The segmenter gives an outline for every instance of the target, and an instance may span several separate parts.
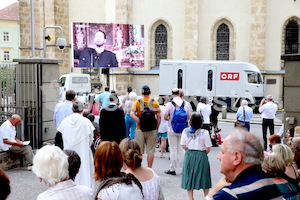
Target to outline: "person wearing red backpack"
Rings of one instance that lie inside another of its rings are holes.
[[[135,139],[139,145],[142,153],[144,153],[144,147],[146,144],[147,162],[149,168],[152,168],[154,157],[158,128],[160,124],[161,118],[161,113],[160,106],[157,100],[150,98],[151,91],[148,85],[143,85],[141,93],[143,98],[139,100],[136,100],[132,106],[131,113],[130,111],[130,116],[133,120],[137,122],[136,132],[135,135]]]
[[[165,112],[164,119],[168,121],[168,137],[170,152],[170,165],[169,170],[165,171],[166,174],[175,175],[176,175],[176,168],[178,167],[182,170],[182,166],[184,151],[180,144],[181,138],[181,134],[184,128],[188,127],[188,121],[190,117],[192,110],[190,104],[180,97],[180,89],[176,88],[175,87],[172,91],[172,95],[173,97],[172,101],[167,103]]]

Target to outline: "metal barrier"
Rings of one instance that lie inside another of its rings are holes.
[[[11,117],[14,114],[19,114],[23,119],[21,124],[17,126],[17,138],[24,140],[31,140],[31,145],[34,149],[38,148],[41,144],[41,138],[38,133],[39,133],[38,108],[38,95],[39,91],[38,82],[35,74],[38,73],[37,66],[38,65],[30,64],[24,68],[22,65],[22,69],[19,65],[9,64],[0,65],[1,74],[0,77],[0,84],[1,88],[0,93],[1,97],[0,112],[0,124],[1,124]]]

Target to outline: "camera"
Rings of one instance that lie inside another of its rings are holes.
[[[64,50],[67,45],[66,39],[64,37],[60,37],[57,39],[56,46],[59,48],[57,49]]]

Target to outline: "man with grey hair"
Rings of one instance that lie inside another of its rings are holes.
[[[248,105],[248,101],[246,100],[242,100],[241,103],[241,105],[238,110],[236,114],[236,117],[239,122],[245,123],[245,128],[249,133],[250,129],[250,122],[253,116],[253,112],[252,107],[251,109]]]
[[[205,198],[207,200],[219,200],[224,199],[228,200],[239,199],[282,199],[281,194],[277,186],[270,177],[265,174],[261,168],[261,164],[264,158],[263,153],[263,148],[258,138],[254,135],[241,129],[235,129],[224,141],[221,152],[217,156],[221,163],[220,172],[225,175],[209,193]]]
[[[79,101],[74,101],[72,109],[74,113],[63,120],[57,129],[58,131],[62,133],[63,143],[64,149],[68,149],[76,151],[80,157],[82,162],[79,172],[75,179],[75,182],[80,185],[85,185],[89,187],[94,188],[94,181],[92,177],[94,170],[93,159],[93,155],[90,147],[91,147],[93,140],[93,132],[95,128],[88,118],[82,116],[83,108],[83,103]]]
[[[274,133],[274,122],[276,111],[278,110],[278,106],[273,102],[273,96],[269,94],[266,98],[261,100],[259,107],[259,112],[261,113],[262,119],[262,130],[264,142],[264,150],[267,150],[267,129],[269,126],[270,135],[273,135]]]
[[[21,121],[22,120],[20,115],[16,114],[14,114],[6,121],[1,125],[0,130],[0,148],[4,151],[12,152],[14,153],[23,155],[25,158],[28,169],[31,169],[33,157],[34,155],[31,146],[26,144],[24,141],[19,140],[16,136],[16,128],[15,128]]]

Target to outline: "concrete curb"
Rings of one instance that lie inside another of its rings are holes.
[[[218,121],[226,122],[230,122],[233,123],[237,120],[231,119],[218,119]],[[260,121],[251,121],[250,124],[260,124],[261,126],[262,122]],[[274,122],[274,125],[277,126],[282,126],[282,123],[278,122]]]

